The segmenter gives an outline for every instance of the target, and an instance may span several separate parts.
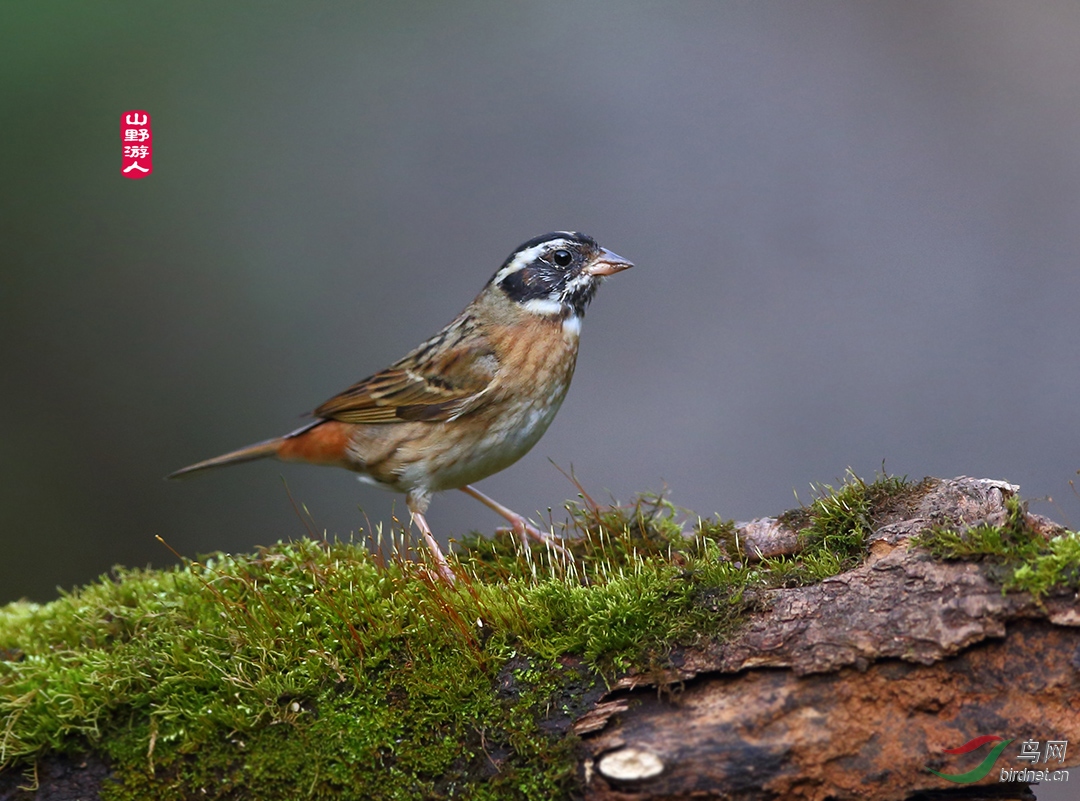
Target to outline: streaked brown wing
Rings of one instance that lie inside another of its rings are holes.
[[[413,420],[434,422],[450,419],[478,400],[490,384],[498,367],[497,357],[485,339],[475,332],[451,329],[441,333],[392,366],[361,381],[321,405],[314,412],[315,416],[352,423],[383,423]]]

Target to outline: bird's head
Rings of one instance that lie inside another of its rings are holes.
[[[492,284],[529,312],[543,316],[565,319],[582,316],[603,278],[634,266],[630,262],[602,247],[590,236],[576,232],[561,231],[542,235],[524,243],[512,253],[492,278]]]

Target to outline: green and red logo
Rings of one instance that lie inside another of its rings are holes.
[[[997,735],[984,735],[975,738],[956,748],[945,749],[944,753],[955,755],[966,754],[976,750],[989,743],[997,743],[978,766],[967,772],[959,774],[946,774],[927,768],[932,773],[946,780],[957,783],[970,783],[978,781],[986,776],[1007,746],[1011,743],[1014,739],[1004,739]]]

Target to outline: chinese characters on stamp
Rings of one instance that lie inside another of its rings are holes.
[[[120,136],[122,144],[122,158],[121,175],[131,179],[139,179],[147,177],[153,172],[152,153],[152,140],[150,116],[146,111],[134,110],[121,114],[120,125]]]

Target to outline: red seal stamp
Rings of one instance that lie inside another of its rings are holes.
[[[150,116],[146,111],[135,110],[122,113],[120,120],[120,136],[122,144],[122,158],[121,175],[131,179],[139,179],[147,177],[153,172],[152,151],[152,138]]]

